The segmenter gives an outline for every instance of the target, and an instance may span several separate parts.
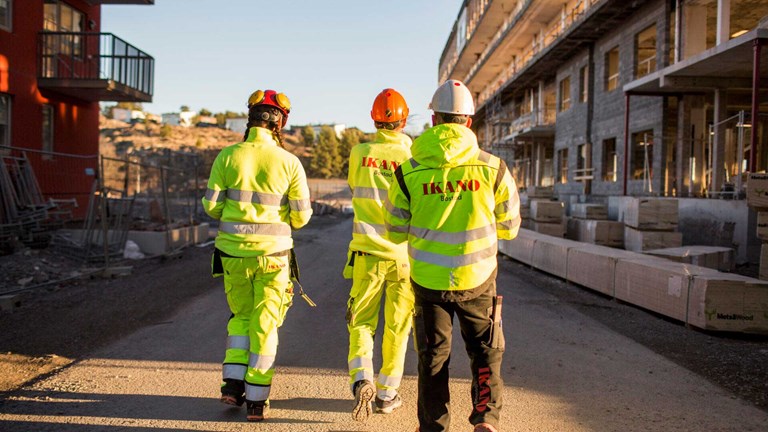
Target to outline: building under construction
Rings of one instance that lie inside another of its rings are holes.
[[[702,223],[699,218],[735,222],[740,261],[755,261],[761,244],[754,235],[755,215],[742,199],[748,174],[768,169],[768,107],[765,102],[768,58],[762,51],[768,36],[768,2],[761,0],[568,0],[465,0],[439,61],[439,80],[454,79],[464,81],[476,97],[477,109],[473,125],[481,146],[505,158],[520,187],[551,187],[559,200],[567,203],[594,202],[620,208],[621,197],[680,197],[680,226],[686,244],[706,244],[707,226],[717,230],[717,223]]]

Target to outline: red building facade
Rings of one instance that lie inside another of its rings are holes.
[[[126,101],[151,102],[154,59],[111,33],[101,33],[101,4],[153,4],[153,0],[0,0],[0,154],[25,155],[30,160],[45,198],[77,199],[81,215],[84,210],[98,171],[99,116],[99,101]]]

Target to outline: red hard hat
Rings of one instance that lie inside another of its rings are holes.
[[[372,119],[377,122],[388,123],[399,121],[407,118],[409,111],[408,107],[404,98],[399,92],[391,88],[386,88],[379,93],[375,99],[373,105],[371,112]]]
[[[291,106],[290,101],[286,95],[282,93],[278,93],[274,90],[257,90],[251,94],[248,100],[247,107],[250,108],[255,105],[267,105],[272,106],[278,109],[282,112],[283,116],[282,126],[284,126],[287,121]]]

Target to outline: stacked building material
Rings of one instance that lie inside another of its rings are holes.
[[[731,248],[716,246],[709,246],[693,245],[674,248],[667,248],[644,251],[644,253],[665,258],[673,261],[705,267],[727,272],[733,271],[735,267],[734,256],[734,250]]]
[[[762,173],[752,173],[749,177],[746,187],[746,198],[748,206],[757,211],[757,225],[756,236],[762,241],[759,268],[759,278],[763,280],[768,280],[768,174]]]
[[[563,237],[566,231],[565,218],[565,210],[563,202],[541,199],[534,199],[530,201],[530,218],[532,222],[530,225],[533,230],[540,233],[557,237]]]
[[[631,251],[640,252],[647,250],[669,248],[682,246],[682,233],[677,232],[678,220],[678,203],[676,199],[653,198],[637,198],[628,201],[628,204],[624,211],[624,248]]]
[[[608,214],[606,205],[578,203],[571,206],[571,216],[567,222],[566,238],[582,242],[620,248],[623,247],[624,241],[623,234],[624,226],[623,222],[608,220]]]
[[[528,230],[521,229],[517,238],[510,241],[500,241],[500,252],[535,268],[552,274],[623,301],[705,330],[768,334],[768,282],[724,272],[709,268],[673,261],[655,256],[596,245],[555,238]]]

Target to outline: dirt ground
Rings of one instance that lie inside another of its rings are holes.
[[[0,391],[6,394],[50,372],[87,357],[90,352],[145,326],[162,325],[171,313],[196,297],[221,287],[209,274],[210,248],[187,247],[178,258],[163,260],[156,258],[124,263],[133,267],[130,276],[105,279],[73,261],[50,250],[26,250],[0,257],[0,291],[5,292],[31,286],[35,288],[15,293],[5,304],[0,316]],[[732,392],[734,396],[747,401],[768,412],[768,336],[709,334],[691,329],[640,309],[619,304],[610,299],[518,264],[519,271],[539,281],[539,287],[614,331],[634,340]],[[312,224],[335,223],[333,216],[314,217]]]

